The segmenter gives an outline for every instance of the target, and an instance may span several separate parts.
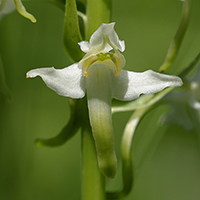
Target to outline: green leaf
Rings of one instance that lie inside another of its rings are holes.
[[[66,52],[70,59],[71,59],[75,62],[78,62],[83,56],[84,55],[80,48],[78,44],[81,40],[81,38],[79,26],[77,13],[77,9],[75,0],[67,0],[65,6],[65,11],[64,28],[63,37],[64,45]]]
[[[94,31],[103,23],[110,23],[111,13],[112,4],[111,0],[87,0],[86,9],[87,22],[85,26],[85,30],[86,40],[90,40],[89,39]],[[95,9],[96,8],[98,9]]]

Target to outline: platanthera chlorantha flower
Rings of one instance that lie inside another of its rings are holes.
[[[199,127],[200,117],[200,64],[195,74],[192,78],[185,78],[184,81],[184,86],[181,90],[172,92],[167,95],[166,96],[163,100],[170,103],[170,105],[173,109],[168,113],[163,115],[160,120],[160,123],[165,124],[175,124],[180,126],[188,131],[192,130],[197,124]]]
[[[125,66],[125,58],[120,52],[125,51],[125,43],[119,39],[114,29],[115,22],[108,24],[102,24],[92,35],[89,42],[85,41],[79,43],[81,50],[87,54],[77,63],[63,69],[47,68],[41,68],[32,70],[27,73],[27,77],[33,78],[34,77],[39,76],[43,79],[47,86],[60,95],[77,99],[82,98],[87,94],[89,117],[96,146],[99,166],[102,173],[107,177],[114,178],[116,171],[117,162],[114,147],[111,107],[111,99],[113,98],[124,101],[129,101],[139,97],[140,94],[148,94],[155,93],[169,86],[174,87],[179,86],[183,83],[180,78],[176,76],[165,75],[154,72],[150,70],[140,73],[133,72],[121,69]],[[111,49],[115,52],[110,52]]]

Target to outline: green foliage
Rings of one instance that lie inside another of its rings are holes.
[[[79,42],[81,41],[81,37],[79,28],[79,24],[78,20],[76,4],[75,0],[67,0],[65,6],[65,15],[64,24],[63,39],[66,52],[70,59],[71,59],[76,62],[80,60],[83,56],[83,52],[80,49],[78,43]]]
[[[171,43],[169,48],[168,51],[167,55],[164,62],[158,71],[163,72],[170,67],[176,58],[180,49],[185,34],[189,23],[191,10],[191,4],[192,0],[185,0],[183,3],[183,7],[181,21],[175,36]]]

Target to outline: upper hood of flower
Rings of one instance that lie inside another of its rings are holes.
[[[79,43],[80,47],[83,52],[88,52],[92,50],[94,51],[95,50],[97,54],[103,52],[101,53],[105,53],[109,51],[114,48],[115,49],[119,49],[122,53],[125,49],[125,45],[124,41],[119,40],[119,38],[114,29],[115,22],[112,23],[108,24],[101,23],[103,24],[95,31],[91,37],[89,42],[85,41],[83,41]],[[108,41],[110,41],[110,42],[112,46],[109,45]]]
[[[125,49],[125,45],[124,41],[119,40],[119,38],[114,29],[114,27],[115,23],[106,24],[102,23],[102,25],[95,31],[91,37],[89,42],[85,41],[80,42],[79,44],[82,51],[86,53],[86,54],[81,60],[78,64],[78,67],[83,70],[83,75],[86,76],[88,75],[88,70],[90,66],[96,62],[101,62],[101,65],[104,60],[107,64],[107,66],[109,66],[113,69],[114,67],[115,71],[115,75],[119,75],[121,71],[125,64],[125,59],[123,55],[119,52],[119,49],[122,53]],[[110,53],[108,52],[113,49],[115,53]],[[108,60],[110,60],[113,62],[108,62]]]

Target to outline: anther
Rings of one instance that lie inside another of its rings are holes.
[[[88,70],[85,76],[87,78],[89,74],[89,72]]]

